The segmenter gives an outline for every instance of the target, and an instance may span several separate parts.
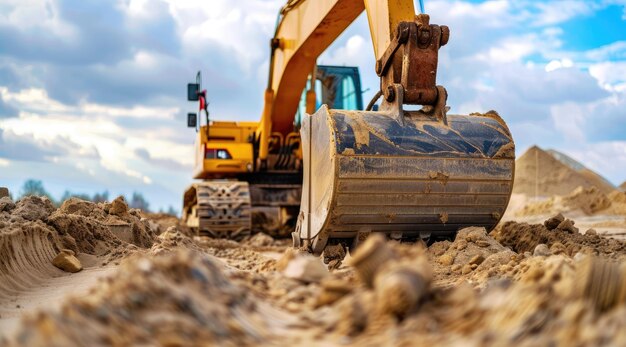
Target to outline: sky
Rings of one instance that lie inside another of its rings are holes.
[[[198,105],[186,101],[186,83],[193,81],[197,70],[203,73],[203,87],[207,89],[212,120],[259,120],[268,71],[269,40],[273,34],[278,12],[285,0],[81,0],[0,0],[0,186],[7,186],[16,194],[26,179],[39,179],[57,199],[67,190],[91,194],[108,190],[112,196],[142,192],[155,210],[172,206],[180,211],[183,190],[193,182],[191,175],[195,130],[186,128],[186,113],[196,110]],[[447,87],[452,114],[497,110],[512,131],[519,156],[532,145],[560,150],[617,184],[626,180],[626,0],[570,1],[485,1],[425,0],[425,8],[433,23],[450,26],[451,40],[440,52],[438,83]],[[379,87],[366,16],[360,16],[318,60],[319,64],[359,66],[366,103]]]

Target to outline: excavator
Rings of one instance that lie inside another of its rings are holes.
[[[281,8],[274,36],[270,41],[269,75],[260,122],[209,121],[206,91],[202,90],[200,74],[187,88],[188,100],[199,102],[200,114],[206,114],[206,124],[198,127],[198,114],[188,113],[188,125],[197,129],[193,178],[203,180],[193,184],[184,192],[183,219],[187,225],[212,236],[238,239],[258,230],[276,236],[292,236],[293,245],[319,255],[334,247],[354,248],[372,233],[382,233],[395,240],[429,240],[454,238],[459,229],[469,226],[481,226],[490,230],[499,222],[508,204],[512,192],[515,155],[513,138],[505,122],[495,111],[465,115],[448,114],[447,90],[436,82],[439,49],[449,43],[450,31],[447,26],[431,24],[428,14],[416,14],[413,0],[290,0]],[[362,99],[358,68],[318,65],[316,58],[365,10],[374,50],[373,71],[380,77],[380,89],[364,109]]]

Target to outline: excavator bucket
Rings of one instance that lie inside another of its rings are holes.
[[[420,111],[377,112],[365,111],[330,110],[323,105],[316,113],[304,119],[301,130],[304,165],[304,177],[301,209],[294,238],[295,243],[307,242],[313,253],[320,254],[327,245],[339,242],[350,245],[360,233],[383,232],[396,239],[405,238],[453,237],[459,229],[469,226],[481,226],[490,230],[497,224],[506,209],[512,189],[514,166],[514,143],[505,122],[495,113],[464,115],[448,115],[441,119],[426,116]]]

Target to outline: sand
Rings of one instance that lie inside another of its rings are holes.
[[[565,196],[554,196],[550,198],[538,201],[528,201],[528,199],[516,200],[525,202],[512,207],[516,211],[508,213],[518,217],[530,216],[537,215],[545,215],[571,212],[575,213],[579,212],[587,216],[602,215],[618,215],[622,216],[626,215],[626,193],[620,191],[614,190],[608,194],[602,192],[594,186],[587,188],[581,186]]]
[[[370,248],[380,262],[368,280],[356,261],[372,238],[321,277],[304,281],[285,275],[286,269],[302,256],[286,242],[256,234],[240,242],[196,236],[171,219],[158,216],[154,219],[126,208],[120,200],[113,204],[95,204],[74,200],[54,210],[45,200],[28,200],[0,209],[0,262],[0,275],[14,281],[11,286],[0,287],[0,326],[10,327],[0,336],[0,344],[11,346],[119,345],[159,345],[182,346],[205,345],[236,346],[281,345],[308,346],[312,344],[325,345],[394,346],[419,343],[446,346],[473,345],[576,345],[580,346],[619,345],[626,336],[626,294],[626,272],[619,267],[626,253],[625,243],[577,228],[578,223],[561,216],[548,219],[544,224],[505,222],[488,235],[483,227],[462,229],[454,242],[444,241],[431,244],[384,241]],[[49,264],[60,248],[75,247],[86,270],[75,274],[64,273]],[[18,323],[13,311],[10,325],[2,325],[2,306],[25,303],[26,297],[39,304],[24,311]],[[593,284],[603,282],[612,290],[598,293]],[[59,292],[73,292],[67,288],[82,288],[64,299]],[[611,201],[626,200],[625,195],[607,195]],[[46,293],[55,294],[43,300]]]

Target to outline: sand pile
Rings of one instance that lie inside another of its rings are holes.
[[[496,267],[496,265],[505,264],[509,263],[515,256],[515,254],[487,235],[485,228],[472,227],[460,230],[454,242],[444,241],[435,243],[429,247],[428,251],[429,255],[433,261],[433,266],[435,270],[435,279],[440,281],[444,284],[451,285],[464,280],[471,276],[483,283],[485,282],[486,278],[493,276],[488,270]]]
[[[59,233],[62,237],[66,237],[70,241],[65,247],[76,251],[96,255],[101,255],[124,243],[129,243],[142,248],[150,247],[156,235],[149,225],[146,219],[142,219],[138,209],[129,209],[122,196],[109,203],[95,203],[75,198],[70,198],[63,203],[60,208],[49,216],[48,221]],[[75,240],[76,245],[70,240]]]
[[[333,338],[343,344],[381,346],[413,345],[417,340],[421,344],[446,345],[517,345],[524,346],[547,345],[570,345],[587,346],[619,344],[626,334],[622,328],[626,322],[624,299],[612,296],[617,301],[608,301],[607,292],[586,291],[600,277],[612,278],[607,283],[616,283],[616,293],[623,292],[626,287],[626,271],[620,270],[611,272],[603,271],[597,276],[586,265],[586,258],[579,261],[561,255],[527,257],[517,265],[517,275],[511,277],[514,281],[501,279],[490,283],[485,289],[478,290],[470,285],[461,283],[451,288],[434,287],[428,284],[428,262],[414,263],[411,267],[399,272],[404,275],[384,285],[375,282],[371,288],[366,285],[352,287],[350,292],[331,305],[332,311],[323,313],[328,317],[325,323],[328,339]],[[402,314],[388,308],[388,301],[402,303],[391,307],[402,308]],[[373,269],[377,278],[379,271],[385,276],[391,272],[390,268]],[[603,261],[601,269],[609,266]],[[392,261],[403,264],[402,259]],[[601,306],[605,302],[612,302],[607,306]],[[376,254],[377,259],[386,257]]]
[[[611,208],[610,206],[609,212],[613,214],[626,215],[626,192],[622,191],[616,191],[611,192],[608,196],[608,200],[609,199],[611,203]]]
[[[536,202],[532,202],[526,205],[515,214],[518,216],[523,216],[562,213],[573,211],[581,211],[587,215],[593,215],[599,213],[612,213],[616,210],[612,209],[614,199],[619,201],[619,197],[614,194],[612,199],[606,194],[602,192],[594,186],[587,188],[580,186],[569,194],[564,196],[555,196],[543,201]],[[616,205],[618,210],[620,207]]]
[[[110,204],[97,204],[74,198],[65,201],[59,209],[55,208],[49,199],[44,197],[28,196],[14,203],[6,196],[0,200],[0,304],[4,304],[10,299],[49,278],[63,275],[63,272],[52,265],[55,258],[63,249],[68,254],[96,256],[101,262],[105,264],[141,247],[146,248],[152,245],[154,235],[145,222],[139,219],[136,211],[130,210],[122,199],[117,199]]]
[[[565,254],[571,257],[580,252],[586,254],[598,254],[608,258],[626,259],[626,245],[621,241],[602,237],[596,234],[592,229],[583,234],[574,226],[574,222],[565,218],[561,214],[547,220],[542,224],[536,224],[518,223],[511,220],[498,227],[490,234],[503,245],[518,253],[533,252],[540,243],[548,246],[552,254]]]
[[[52,260],[61,248],[61,239],[55,229],[45,223],[46,219],[55,208],[47,198],[30,197],[22,199],[16,205],[7,197],[0,199],[0,303],[4,302],[17,293],[33,287],[46,278],[61,275],[62,271],[52,266]]]
[[[64,303],[60,312],[52,313],[43,312],[23,319],[23,325],[9,346],[125,345],[147,345],[180,346],[205,345],[238,346],[255,345],[268,341],[270,318],[263,314],[245,289],[234,284],[224,276],[220,267],[210,256],[196,252],[181,250],[153,257],[143,256],[133,257],[124,262],[114,276],[94,287],[87,297],[75,298]]]
[[[599,259],[590,268],[587,254],[595,253],[604,258],[621,259],[626,252],[622,242],[593,235],[579,235],[573,222],[557,215],[541,225],[506,223],[488,236],[483,228],[467,228],[461,231],[454,242],[437,242],[427,248],[422,244],[381,243],[379,235],[371,235],[343,265],[313,280],[287,276],[286,269],[298,261],[305,262],[298,250],[288,249],[281,255],[267,250],[268,239],[258,237],[242,242],[188,236],[172,226],[153,240],[152,250],[128,257],[111,278],[101,282],[86,296],[65,301],[59,312],[43,312],[26,317],[10,345],[274,345],[346,345],[391,346],[421,344],[452,345],[618,345],[625,338],[626,294],[626,272],[623,267]],[[596,283],[608,283],[608,290],[598,290]],[[308,256],[307,261],[317,261],[321,267],[321,259]]]
[[[580,186],[587,188],[594,186],[600,191],[606,194],[615,189],[607,184],[603,178],[587,169],[577,170],[565,164],[537,146],[533,146],[516,160],[515,171],[515,180],[513,189],[513,193],[518,194],[525,194],[529,196],[548,197],[556,195],[564,195],[568,194]]]

